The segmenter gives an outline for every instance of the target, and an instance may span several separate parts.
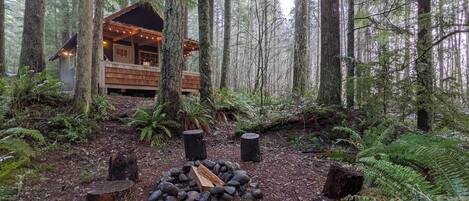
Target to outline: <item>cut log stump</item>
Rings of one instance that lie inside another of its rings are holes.
[[[201,130],[191,130],[187,131],[183,131],[183,138],[185,151],[186,159],[191,161],[198,160],[203,160],[207,158],[207,154],[206,149],[205,142],[203,138],[204,132]]]
[[[254,133],[246,133],[241,136],[241,160],[245,162],[251,161],[252,162],[260,162],[261,160],[260,144],[259,139],[259,135]]]
[[[104,183],[96,185],[92,190],[87,193],[86,200],[89,201],[127,201],[134,200],[133,196],[133,190],[134,182],[129,180],[122,180],[118,181],[107,181]]]
[[[130,180],[134,181],[134,182],[138,180],[138,170],[137,161],[136,157],[134,153],[130,153],[119,152],[115,153],[112,153],[110,159],[109,163],[108,178],[109,181],[120,180]]]
[[[329,198],[335,199],[339,199],[347,196],[348,195],[355,195],[362,189],[363,181],[364,183],[364,178],[362,173],[355,170],[350,169],[341,167],[337,164],[332,164],[330,168],[328,173],[326,182],[324,186],[323,193]]]

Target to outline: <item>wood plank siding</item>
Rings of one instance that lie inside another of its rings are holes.
[[[147,90],[159,90],[160,74],[160,69],[153,67],[146,67],[139,65],[128,64],[112,62],[105,61],[103,66],[104,68],[104,88],[109,89],[109,88],[122,89]],[[184,71],[182,81],[182,92],[197,93],[200,87],[200,75],[194,72]]]

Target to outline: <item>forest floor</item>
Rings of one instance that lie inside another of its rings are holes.
[[[16,200],[45,200],[49,201],[58,200],[84,200],[87,191],[95,184],[106,180],[109,156],[113,152],[121,150],[132,150],[137,154],[140,177],[137,183],[137,200],[146,200],[149,194],[153,190],[163,171],[168,171],[171,167],[181,166],[185,162],[183,145],[181,140],[172,140],[162,149],[154,148],[138,140],[138,131],[127,126],[123,118],[127,117],[133,113],[133,109],[138,106],[154,104],[153,99],[118,96],[111,96],[111,101],[117,109],[111,115],[110,120],[100,123],[100,128],[84,143],[67,146],[58,146],[54,149],[49,149],[38,157],[37,162],[39,173],[32,179],[27,179]],[[304,153],[291,147],[287,139],[294,135],[304,135],[304,131],[275,132],[262,135],[261,148],[263,161],[259,163],[245,163],[240,161],[240,143],[238,139],[233,138],[233,125],[229,124],[219,125],[215,134],[205,136],[209,159],[215,160],[222,159],[239,163],[242,169],[246,170],[252,178],[252,182],[258,183],[264,194],[264,200],[271,201],[304,201],[329,200],[320,194],[325,181],[329,167],[332,161],[324,159],[313,153]]]

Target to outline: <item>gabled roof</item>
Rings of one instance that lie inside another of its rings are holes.
[[[162,32],[164,24],[163,19],[153,8],[149,3],[137,3],[130,6],[110,15],[103,20],[106,22],[112,21],[121,23],[131,25],[148,29]]]

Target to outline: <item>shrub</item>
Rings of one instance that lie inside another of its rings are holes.
[[[183,128],[186,130],[201,129],[206,133],[210,134],[211,132],[212,117],[211,117],[209,108],[205,105],[201,104],[197,99],[192,97],[187,98],[183,99],[182,106],[181,110],[179,111],[179,115],[182,121]]]
[[[144,140],[148,143],[153,146],[160,147],[165,143],[163,141],[165,136],[169,138],[172,137],[171,128],[179,127],[178,123],[170,120],[166,120],[166,115],[163,111],[163,105],[158,105],[153,112],[147,112],[141,109],[137,108],[129,123],[129,126],[135,127],[140,130],[140,140]]]
[[[91,114],[93,119],[97,121],[109,120],[109,113],[114,110],[115,110],[115,108],[107,98],[106,96],[94,96],[93,99],[93,104],[91,108]]]

